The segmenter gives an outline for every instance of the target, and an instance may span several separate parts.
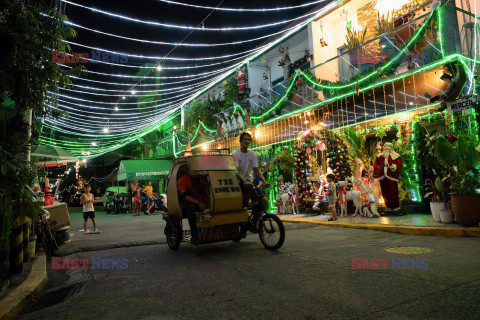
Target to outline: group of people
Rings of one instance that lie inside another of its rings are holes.
[[[131,197],[132,203],[132,216],[138,216],[141,209],[141,192],[145,193],[146,198],[145,202],[146,202],[146,215],[153,215],[150,211],[154,204],[154,199],[152,183],[151,181],[148,181],[148,185],[142,188],[138,185],[138,181],[136,179],[129,189],[129,193]]]

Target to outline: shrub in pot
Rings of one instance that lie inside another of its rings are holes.
[[[383,35],[379,40],[379,43],[382,53],[391,53],[395,51],[395,33],[384,34],[394,29],[394,25],[393,16],[392,18],[388,12],[386,15],[381,15],[378,12],[377,20],[374,29],[377,37]]]
[[[443,180],[448,182],[450,186],[453,213],[457,222],[463,226],[477,226],[480,221],[480,194],[475,193],[476,187],[480,182],[480,151],[476,150],[476,146],[472,141],[468,141],[464,136],[460,136],[457,143],[453,142],[451,144],[446,138],[439,138],[435,145],[435,154],[441,165],[446,169],[448,174]]]
[[[424,197],[426,199],[431,199],[430,206],[431,211],[433,217],[436,222],[442,222],[440,214],[440,210],[447,210],[447,201],[445,195],[444,189],[440,177],[437,177],[433,183],[429,178],[425,182],[426,187],[425,189],[426,193]]]
[[[358,66],[361,62],[364,51],[364,48],[360,46],[365,42],[366,38],[367,30],[369,29],[365,28],[363,31],[355,30],[347,27],[346,41],[344,44],[347,49],[350,50],[350,63]]]

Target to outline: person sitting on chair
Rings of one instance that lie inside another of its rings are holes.
[[[190,227],[193,242],[195,242],[197,237],[196,218],[196,212],[208,212],[209,208],[207,198],[197,190],[202,190],[201,186],[196,185],[198,184],[193,183],[191,177],[188,175],[187,166],[182,166],[178,172],[179,179],[177,182],[177,189],[179,193],[180,206],[182,211],[182,216],[186,216],[188,219]]]

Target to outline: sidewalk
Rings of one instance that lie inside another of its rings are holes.
[[[32,296],[43,289],[47,282],[46,261],[46,257],[43,252],[37,254],[35,259],[33,260],[31,269],[26,279],[18,286],[7,292],[0,301],[0,320],[12,319],[18,315],[31,299]]]
[[[337,217],[337,221],[327,221],[330,215],[322,215],[314,216],[302,214],[296,215],[290,214],[278,215],[283,222],[302,223],[312,223],[320,225],[374,230],[422,236],[466,237],[480,237],[480,227],[463,227],[455,223],[451,224],[443,224],[439,222],[435,222],[432,215],[428,214],[412,214],[396,217],[387,217],[369,218],[357,216]]]

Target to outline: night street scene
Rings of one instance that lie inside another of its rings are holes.
[[[0,2],[0,269],[0,319],[140,319],[145,320],[222,319],[308,320],[339,319],[480,319],[480,0],[268,0],[246,1],[220,0],[8,0]]]

